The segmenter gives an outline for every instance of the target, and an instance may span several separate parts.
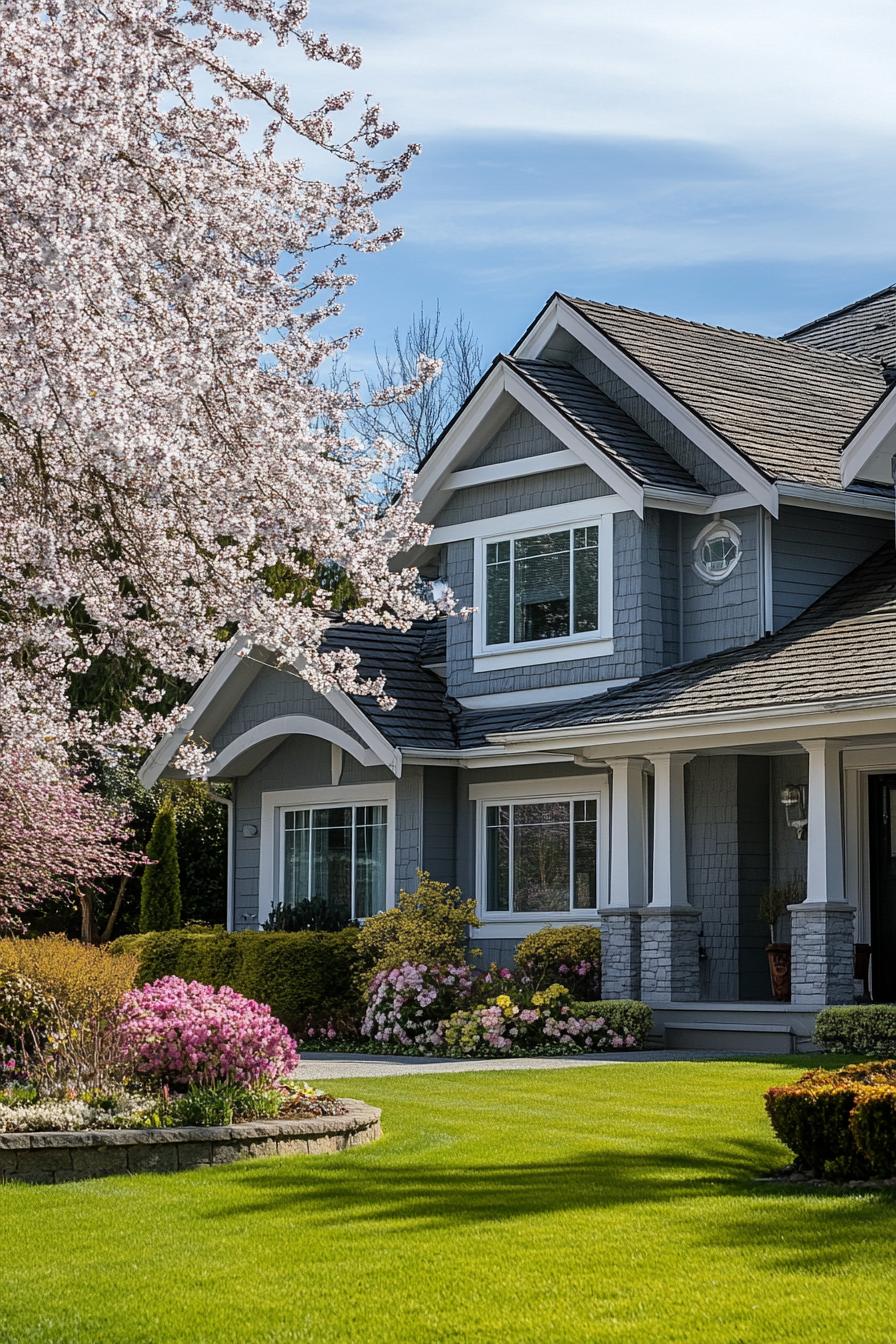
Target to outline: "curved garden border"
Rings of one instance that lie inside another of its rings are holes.
[[[0,1133],[0,1180],[48,1184],[130,1173],[169,1172],[226,1163],[249,1158],[337,1152],[375,1140],[381,1136],[380,1110],[359,1101],[341,1098],[344,1114],[303,1119],[255,1121],[227,1126],[97,1130],[64,1132]]]

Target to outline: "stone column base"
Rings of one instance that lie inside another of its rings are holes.
[[[699,999],[699,940],[700,912],[690,905],[673,907],[647,906],[641,910],[641,995],[644,999],[695,1001]]]
[[[854,906],[804,902],[789,907],[791,918],[791,1003],[808,1003],[847,1004],[854,1002],[854,941],[855,937]]]
[[[640,998],[641,910],[636,908],[605,909],[601,913],[601,995],[606,999]]]

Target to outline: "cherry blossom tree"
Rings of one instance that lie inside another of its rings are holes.
[[[329,360],[344,353],[353,333],[338,330],[343,296],[353,281],[346,257],[379,251],[400,237],[398,228],[381,228],[377,212],[397,191],[418,147],[386,150],[397,129],[369,98],[353,117],[350,93],[338,91],[301,108],[286,87],[259,68],[253,53],[262,39],[292,52],[298,62],[358,68],[360,53],[308,28],[306,0],[0,0],[0,720],[6,740],[61,754],[82,748],[147,747],[176,719],[158,708],[166,683],[198,681],[236,630],[319,688],[339,687],[384,696],[382,683],[358,681],[355,657],[319,648],[330,606],[323,570],[342,572],[354,596],[349,618],[398,627],[433,609],[416,572],[392,567],[395,555],[425,539],[406,485],[386,509],[371,501],[395,451],[381,437],[364,444],[346,430],[347,398],[321,374]],[[71,687],[105,659],[147,667],[110,725],[89,704],[73,708]],[[382,401],[414,395],[438,369],[425,356],[403,387],[379,390]],[[193,741],[180,762],[201,773],[205,750]],[[270,570],[285,565],[296,575],[294,585],[270,585]]]
[[[93,898],[102,879],[127,874],[145,857],[133,849],[129,817],[90,788],[90,780],[75,771],[61,772],[25,747],[5,752],[0,759],[0,936],[23,931],[27,915],[43,903],[56,899],[78,899],[82,914],[82,935],[86,941],[96,941],[92,923]]]

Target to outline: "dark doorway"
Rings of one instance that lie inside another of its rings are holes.
[[[871,966],[873,999],[879,1002],[896,1002],[896,775],[871,776],[869,784],[870,850],[870,912],[872,957]]]

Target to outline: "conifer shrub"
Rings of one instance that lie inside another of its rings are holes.
[[[166,798],[158,809],[152,828],[146,851],[148,857],[152,862],[146,865],[141,882],[140,932],[144,933],[179,928],[181,921],[181,896],[175,812],[171,798]]]
[[[562,984],[579,1000],[599,1000],[601,992],[601,936],[598,928],[589,924],[542,928],[524,937],[517,946],[514,959],[518,969],[538,988],[557,983]]]
[[[474,899],[464,899],[459,889],[433,879],[428,872],[417,870],[418,886],[414,892],[400,891],[395,907],[367,919],[357,937],[365,988],[378,972],[397,969],[406,964],[455,965],[465,962],[468,951],[469,930],[479,926]]]

